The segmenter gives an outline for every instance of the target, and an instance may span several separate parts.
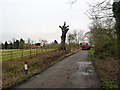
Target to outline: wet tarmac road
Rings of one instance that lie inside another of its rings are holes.
[[[77,53],[57,63],[53,66],[49,68],[40,74],[31,78],[25,82],[20,85],[19,85],[13,88],[97,88],[99,87],[99,83],[93,66],[89,57],[88,52],[89,51],[83,50],[82,50]]]

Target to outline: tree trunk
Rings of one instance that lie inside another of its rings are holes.
[[[70,26],[66,26],[66,22],[63,23],[65,24],[61,27],[62,26],[58,26],[60,27],[62,31],[61,42],[61,48],[62,50],[66,50],[65,42],[66,38],[66,33],[68,32],[69,28],[68,27]]]

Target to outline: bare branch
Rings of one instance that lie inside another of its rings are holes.
[[[62,29],[62,27],[60,25],[59,27]]]
[[[91,9],[87,10],[87,14],[85,13],[90,19],[97,19],[108,18],[112,18],[113,16],[112,9],[112,5],[110,3],[111,0],[107,1],[109,0],[105,0],[101,2],[100,2],[95,5],[91,5],[90,3],[87,4],[91,7],[89,8]]]

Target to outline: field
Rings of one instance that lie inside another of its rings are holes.
[[[56,49],[11,49],[7,50],[2,50],[2,61],[11,60],[16,59],[20,59],[21,58],[22,59],[26,57],[27,59],[27,57],[31,57],[35,55],[37,55],[43,53],[44,53],[55,50]]]

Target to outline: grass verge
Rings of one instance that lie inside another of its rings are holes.
[[[22,59],[11,61],[13,60],[4,61],[3,63],[2,74],[3,72],[2,79],[3,82],[2,87],[4,88],[8,88],[13,86],[24,81],[24,80],[28,79],[33,76],[38,74],[43,71],[49,67],[53,65],[59,61],[79,51],[79,50],[74,51],[72,52],[69,50],[64,51],[62,50],[53,50],[55,51],[48,52],[37,56],[27,60],[28,64],[28,73],[29,74],[25,75],[24,68],[24,60],[20,60]]]
[[[97,72],[100,83],[101,88],[118,88],[118,79],[117,81],[118,77],[118,63],[117,59],[116,59],[113,57],[111,56],[103,58],[105,59],[100,59],[94,56],[94,49],[90,49],[92,50],[89,50],[89,54],[96,69],[96,73]]]

